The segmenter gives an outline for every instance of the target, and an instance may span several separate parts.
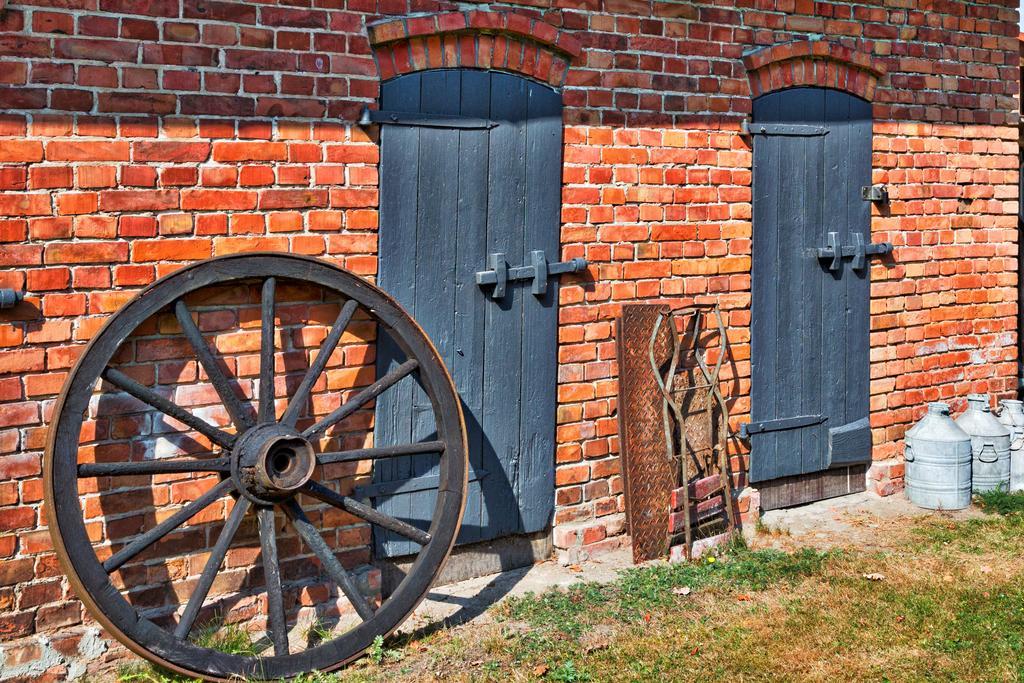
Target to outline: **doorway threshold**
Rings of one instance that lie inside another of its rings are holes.
[[[779,478],[752,484],[760,493],[761,509],[765,511],[796,506],[813,502],[866,491],[866,482],[867,464],[859,464],[824,471]]]

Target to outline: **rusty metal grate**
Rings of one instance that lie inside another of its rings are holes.
[[[695,540],[737,528],[728,458],[728,403],[720,392],[719,375],[728,352],[725,327],[721,311],[716,304],[699,305],[673,311],[664,304],[625,304],[618,326],[619,375],[619,416],[626,505],[635,563],[663,556],[672,540],[682,541],[684,555],[689,557]]]
[[[675,475],[667,451],[662,400],[650,362],[651,336],[658,318],[669,313],[666,305],[638,304],[625,304],[617,326],[617,346],[619,373],[619,392],[618,411],[622,466],[628,523],[631,536],[634,562],[640,562],[664,556],[667,551],[671,492],[674,487]],[[664,328],[654,341],[654,353],[661,363],[667,362],[671,355],[670,334]]]

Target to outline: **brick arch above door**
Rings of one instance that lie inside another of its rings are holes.
[[[578,39],[569,33],[532,16],[510,11],[473,10],[387,19],[370,25],[368,33],[382,81],[412,72],[441,68],[475,68],[511,72],[560,88],[564,83],[569,64],[580,54],[582,47]]]
[[[847,92],[869,101],[873,101],[878,82],[886,73],[886,67],[881,60],[867,53],[855,50],[828,40],[800,40],[775,45],[758,50],[745,56],[744,63],[747,68],[752,97],[757,97],[770,92],[794,87],[807,86],[827,87]]]

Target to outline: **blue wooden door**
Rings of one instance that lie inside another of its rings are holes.
[[[414,125],[381,125],[381,203],[379,284],[416,318],[436,345],[452,374],[464,406],[471,462],[469,492],[459,543],[467,543],[542,530],[549,525],[554,503],[554,444],[556,403],[557,281],[542,296],[531,293],[530,282],[510,282],[504,296],[492,297],[493,289],[475,283],[475,273],[488,269],[490,254],[502,253],[511,268],[529,263],[531,252],[541,250],[552,263],[559,258],[562,127],[560,94],[547,87],[513,75],[471,70],[437,70],[402,76],[382,84],[381,110],[421,115]],[[415,456],[376,462],[372,485],[362,490],[383,512],[427,528],[437,492],[436,456]],[[428,401],[414,382],[408,381],[377,402],[374,439],[379,446],[432,439],[433,420]],[[404,538],[374,529],[377,556],[398,556],[419,550]],[[385,337],[378,344],[378,367],[381,372],[402,359]]]
[[[750,477],[769,497],[765,508],[779,507],[864,489],[863,464],[871,460],[871,437],[869,425],[869,256],[857,257],[858,245],[870,245],[870,203],[862,197],[862,188],[871,184],[871,104],[847,93],[821,88],[796,88],[768,94],[755,100],[752,133],[754,149],[753,184],[751,422],[748,427],[751,450]],[[827,256],[831,244],[844,250],[837,260]]]

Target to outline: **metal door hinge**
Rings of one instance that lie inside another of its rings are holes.
[[[740,436],[745,439],[754,434],[797,429],[820,424],[829,419],[823,415],[807,415],[763,421],[745,423],[740,426]]]
[[[499,124],[493,120],[454,115],[432,114],[413,112],[402,112],[373,110],[365,106],[357,124],[364,127],[374,124],[383,124],[450,129],[490,129],[495,127]]]
[[[861,191],[862,198],[866,201],[882,203],[888,203],[889,199],[889,195],[887,187],[881,184],[876,184],[874,185],[862,186]]]
[[[489,255],[488,262],[489,270],[480,271],[475,274],[476,285],[495,285],[490,296],[495,299],[502,298],[505,294],[508,281],[532,280],[531,290],[534,295],[542,295],[547,292],[549,276],[565,273],[579,272],[587,268],[587,261],[581,257],[564,262],[548,263],[544,251],[536,250],[530,253],[531,264],[517,267],[509,267],[504,253],[493,253]]]
[[[792,124],[786,123],[757,123],[744,119],[741,125],[741,134],[745,135],[786,136],[794,136],[799,137],[827,135],[829,131],[827,127],[822,125]]]
[[[7,288],[0,288],[0,309],[9,309],[14,307],[19,303],[24,300],[24,292]]]
[[[835,272],[841,270],[841,260],[845,257],[853,257],[851,266],[855,270],[863,270],[867,264],[867,257],[877,255],[887,255],[893,251],[893,244],[886,242],[865,244],[864,236],[857,231],[852,234],[854,245],[840,245],[837,232],[828,232],[828,246],[817,249],[817,255],[819,259],[830,259],[829,270]]]

